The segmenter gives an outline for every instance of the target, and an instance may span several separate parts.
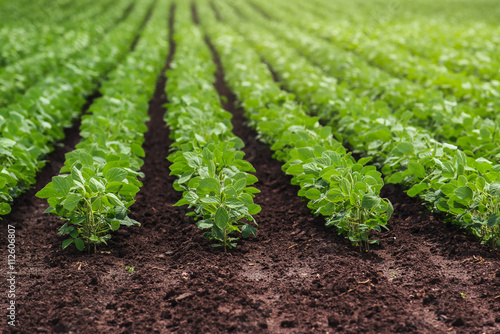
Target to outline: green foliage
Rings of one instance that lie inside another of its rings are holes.
[[[252,186],[258,179],[250,173],[255,171],[251,164],[243,159],[244,154],[240,149],[244,146],[242,141],[232,133],[231,114],[223,110],[217,92],[213,86],[215,68],[210,51],[204,41],[200,31],[192,22],[188,3],[179,4],[176,10],[175,39],[177,51],[174,57],[172,69],[167,72],[168,81],[165,89],[170,101],[165,119],[176,142],[172,145],[174,152],[167,157],[171,162],[171,174],[178,177],[174,184],[175,189],[183,192],[183,197],[175,206],[187,205],[195,210],[190,214],[195,216],[199,228],[206,231],[204,237],[214,241],[213,247],[232,248],[236,246],[236,238],[231,234],[240,233],[245,239],[251,235],[257,236],[255,216],[262,209],[253,202],[254,194],[260,192]]]
[[[339,233],[345,233],[350,240],[364,249],[376,241],[370,239],[370,230],[380,231],[386,224],[392,213],[392,206],[388,200],[380,198],[380,190],[383,184],[382,176],[372,167],[363,166],[370,159],[365,159],[357,163],[346,151],[342,144],[332,137],[332,128],[321,126],[318,118],[308,116],[300,105],[296,103],[294,95],[282,91],[256,53],[232,30],[225,25],[218,23],[208,13],[209,9],[201,4],[198,8],[205,20],[204,26],[219,54],[225,70],[225,77],[227,82],[237,95],[240,103],[244,106],[251,124],[257,131],[261,140],[270,144],[276,158],[284,163],[283,170],[287,173],[293,175],[292,183],[300,186],[299,195],[308,200],[308,207],[316,214],[325,215],[328,225],[336,226]],[[268,48],[269,52],[279,52],[272,48]],[[230,21],[236,26],[237,18]],[[255,30],[253,26],[251,31],[245,30],[249,34]],[[309,86],[312,91],[318,86]],[[293,77],[289,72],[285,77]],[[324,83],[330,85],[332,81]]]
[[[111,238],[110,231],[116,231],[121,225],[130,226],[138,223],[127,216],[128,208],[132,203],[140,184],[135,178],[137,174],[122,167],[111,167],[115,161],[123,165],[127,164],[128,160],[117,160],[104,164],[102,159],[98,157],[104,155],[104,151],[96,152],[96,160],[85,151],[77,150],[67,154],[67,160],[72,161],[71,173],[53,177],[52,181],[35,195],[40,198],[46,198],[51,206],[45,211],[61,217],[67,222],[59,229],[59,235],[67,235],[71,237],[63,242],[63,249],[74,242],[77,249],[81,251],[87,246],[95,251],[98,244],[104,243]]]
[[[69,235],[62,245],[63,249],[74,243],[78,250],[96,251],[98,244],[105,244],[111,237],[111,232],[117,230],[122,226],[140,225],[128,216],[129,207],[134,203],[134,199],[142,184],[137,178],[145,176],[139,172],[144,154],[141,147],[147,128],[144,123],[149,119],[147,114],[148,102],[152,97],[157,79],[163,66],[167,51],[167,26],[158,31],[157,26],[166,20],[167,1],[158,1],[159,10],[151,17],[149,25],[144,29],[141,39],[132,53],[113,71],[109,74],[109,79],[101,87],[102,97],[94,101],[88,112],[82,119],[80,131],[82,138],[76,149],[66,155],[65,165],[61,170],[62,174],[53,178],[52,182],[35,195],[41,198],[47,198],[50,207],[46,212],[59,216],[66,222],[59,230],[59,235]]]
[[[0,132],[1,136],[0,157],[0,214],[10,213],[10,204],[14,198],[18,196],[35,183],[36,174],[45,163],[44,157],[53,150],[54,144],[64,138],[64,128],[70,127],[73,121],[78,115],[85,103],[85,97],[91,95],[95,90],[99,81],[104,77],[129,50],[135,34],[147,12],[147,3],[142,3],[135,7],[130,16],[121,22],[111,31],[103,37],[101,42],[93,45],[73,61],[71,65],[64,66],[56,70],[35,85],[31,87],[17,103],[0,109]]]
[[[337,137],[343,139],[355,152],[368,157],[375,157],[374,162],[386,177],[386,182],[403,184],[410,196],[418,196],[428,203],[430,207],[447,213],[450,220],[467,229],[494,247],[500,245],[500,230],[496,218],[499,209],[498,200],[491,191],[500,180],[500,166],[484,157],[487,150],[490,157],[497,154],[498,147],[488,142],[492,134],[497,132],[495,126],[472,131],[470,136],[461,138],[457,141],[469,150],[460,151],[457,146],[436,141],[432,132],[422,128],[408,125],[412,113],[406,112],[394,113],[386,102],[374,101],[365,96],[359,97],[344,86],[336,84],[334,79],[328,76],[318,67],[312,64],[291,47],[262,27],[267,25],[274,28],[272,32],[285,29],[277,25],[266,24],[267,20],[262,19],[258,20],[259,25],[241,23],[229,17],[228,22],[242,33],[259,53],[272,67],[286,88],[295,93],[325,123],[336,129],[338,133]],[[251,18],[260,14],[243,5],[238,8]],[[322,63],[331,63],[326,59],[322,59]],[[478,188],[476,180],[480,180]]]

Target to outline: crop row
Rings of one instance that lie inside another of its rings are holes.
[[[46,17],[39,21],[29,21],[23,24],[20,22],[11,23],[0,28],[0,44],[2,47],[0,50],[0,67],[12,64],[19,60],[36,54],[40,52],[46,52],[52,49],[53,45],[65,36],[74,34],[79,31],[81,32],[92,27],[92,22],[94,18],[109,10],[112,2],[106,1],[98,4],[82,3],[55,11],[50,9],[50,5],[42,8],[41,10],[32,5],[32,11],[42,12],[46,11]],[[11,17],[6,15],[1,18]]]
[[[67,222],[59,229],[59,234],[70,236],[63,243],[63,249],[74,242],[78,250],[95,250],[98,244],[105,243],[111,236],[110,231],[115,231],[122,226],[130,226],[138,223],[127,216],[128,208],[134,203],[134,199],[142,184],[137,178],[144,175],[139,172],[145,152],[142,148],[148,115],[148,101],[152,98],[156,82],[163,68],[168,49],[168,0],[158,0],[154,13],[144,30],[136,47],[110,74],[100,89],[103,96],[95,100],[82,120],[80,131],[82,139],[74,151],[67,154],[65,164],[60,175],[53,177],[52,181],[36,195],[41,198],[47,198],[50,206],[46,211],[61,217]]]
[[[258,233],[255,228],[256,222],[253,216],[262,209],[253,202],[254,194],[259,192],[253,185],[258,179],[250,173],[255,171],[252,165],[243,159],[244,153],[241,149],[244,145],[243,141],[232,133],[231,114],[223,109],[217,91],[213,85],[215,68],[211,53],[198,27],[192,22],[189,3],[177,2],[174,40],[177,45],[171,68],[167,73],[166,91],[169,101],[165,120],[171,131],[171,136],[175,141],[171,148],[173,152],[169,155],[171,173],[177,177],[173,188],[184,193],[182,198],[175,206],[186,205],[195,209],[191,213],[198,221],[197,225],[201,230],[209,229],[203,236],[216,242],[212,246],[221,246],[225,249],[234,247],[236,238],[229,236],[234,232],[241,233],[244,238]]]
[[[500,201],[500,166],[482,157],[471,158],[452,145],[434,140],[431,133],[423,129],[410,126],[393,115],[385,105],[371,102],[368,98],[358,98],[353,94],[345,95],[340,98],[340,103],[336,103],[335,98],[339,93],[334,79],[325,75],[320,68],[314,66],[292,48],[269,32],[262,28],[263,22],[256,24],[242,24],[232,12],[224,17],[228,23],[245,36],[271,66],[287,88],[296,93],[299,98],[313,109],[319,110],[322,120],[337,129],[339,135],[357,152],[369,157],[374,157],[389,183],[402,183],[407,189],[410,196],[418,195],[432,207],[448,213],[456,223],[471,230],[485,241],[494,245],[500,242],[499,220],[497,215]],[[247,18],[253,13],[247,8]],[[244,11],[245,7],[240,5],[239,12]]]
[[[0,91],[0,107],[3,107],[20,99],[25,91],[43,79],[48,75],[59,72],[68,66],[68,60],[74,63],[79,59],[88,57],[88,50],[90,46],[102,39],[104,34],[111,30],[120,19],[127,6],[126,2],[121,2],[116,5],[115,10],[109,10],[94,16],[92,21],[85,21],[81,23],[81,27],[77,29],[73,25],[73,29],[68,30],[47,48],[25,58],[0,69],[0,85],[2,88]]]
[[[450,19],[448,14],[453,14],[453,10],[447,9],[446,15],[441,15],[436,18],[426,16],[421,18],[414,16],[410,18],[391,17],[392,20],[382,24],[372,25],[369,30],[364,28],[364,32],[374,38],[382,39],[387,42],[398,44],[401,48],[406,48],[414,54],[422,56],[436,63],[444,65],[455,72],[460,72],[464,71],[470,74],[478,76],[485,80],[493,80],[499,76],[494,69],[500,59],[496,47],[500,41],[498,25],[493,24],[489,25],[482,20],[477,20],[457,22]],[[319,1],[315,6],[308,2],[295,3],[304,9],[324,18],[326,13],[339,10],[338,4],[326,1]],[[365,15],[359,15],[359,9],[349,11],[344,9],[346,14],[356,14],[343,16],[342,24],[351,25],[355,24],[364,25],[359,19],[366,19]]]
[[[288,24],[270,21],[258,16],[254,15],[261,25],[268,27],[273,34],[284,38],[290,46],[304,54],[310,62],[321,68],[324,72],[338,80],[341,84],[336,85],[335,98],[331,98],[333,104],[342,104],[353,99],[353,92],[359,98],[368,97],[372,100],[377,100],[377,108],[384,108],[382,101],[387,103],[387,108],[391,108],[391,113],[407,124],[424,128],[431,133],[435,139],[456,145],[472,156],[485,158],[495,162],[500,161],[500,134],[496,130],[500,125],[500,120],[496,118],[492,119],[483,117],[482,113],[462,103],[458,103],[438,90],[426,88],[407,80],[395,77],[377,68],[371,66],[354,54],[344,50],[324,40],[303,32],[294,26],[301,24],[291,16],[274,11],[272,16],[279,16],[284,20],[288,20]]]
[[[0,138],[2,150],[0,154],[0,216],[10,213],[10,204],[13,198],[19,195],[35,182],[36,173],[44,164],[44,157],[53,150],[54,143],[64,138],[64,128],[71,126],[72,122],[80,113],[86,101],[85,98],[94,92],[98,84],[115,65],[127,54],[141,24],[144,21],[149,4],[141,1],[141,6],[137,5],[129,17],[103,38],[101,42],[92,46],[81,59],[77,59],[70,65],[47,77],[41,82],[30,88],[18,103],[0,110]]]
[[[276,158],[284,163],[283,170],[294,176],[291,183],[301,186],[299,194],[309,200],[308,206],[314,213],[326,216],[327,225],[337,226],[339,233],[345,233],[349,239],[366,249],[371,241],[368,234],[372,229],[380,231],[392,214],[392,204],[379,196],[383,182],[380,173],[376,171],[374,166],[363,166],[370,159],[363,159],[356,162],[341,144],[332,137],[332,128],[319,125],[318,118],[308,116],[292,95],[282,91],[267,68],[261,63],[260,58],[233,30],[217,22],[207,5],[200,3],[198,7],[204,20],[204,26],[220,56],[224,68],[227,83],[235,93],[246,112],[251,124],[258,132],[260,139],[270,144]]]
[[[499,88],[497,82],[485,82],[474,76],[450,71],[444,66],[431,63],[427,60],[417,56],[395,44],[384,42],[383,38],[372,38],[348,25],[332,26],[327,18],[320,19],[317,15],[305,12],[303,19],[301,26],[316,35],[331,41],[346,49],[354,52],[362,57],[372,64],[398,77],[407,78],[420,84],[427,88],[436,87],[453,96],[474,108],[480,110],[483,116],[493,116],[499,105]],[[288,14],[296,17],[304,12],[288,4],[286,8]],[[311,21],[314,17],[316,21]]]

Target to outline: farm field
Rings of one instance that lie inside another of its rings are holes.
[[[499,4],[493,0],[394,1],[198,0],[0,1],[0,206],[3,292],[1,326],[4,333],[500,333],[500,149]]]

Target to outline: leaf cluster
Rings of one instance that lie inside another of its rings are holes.
[[[144,176],[139,170],[143,162],[144,152],[141,146],[144,140],[144,134],[147,130],[145,123],[149,118],[147,114],[148,102],[152,95],[168,49],[166,40],[167,28],[159,32],[153,25],[163,21],[167,12],[165,1],[161,1],[159,5],[165,11],[158,11],[151,19],[150,25],[143,31],[143,35],[134,52],[109,75],[109,80],[103,83],[101,90],[103,96],[95,101],[89,109],[88,114],[83,117],[80,130],[82,138],[76,149],[66,155],[65,165],[61,170],[62,174],[53,178],[51,183],[37,193],[38,197],[47,198],[50,206],[46,212],[55,214],[67,222],[59,229],[59,235],[70,235],[61,245],[65,248],[74,243],[78,250],[95,250],[99,244],[107,242],[111,237],[110,233],[124,226],[138,225],[139,223],[128,217],[129,207],[134,203],[134,199],[142,184],[137,178]]]
[[[172,67],[167,73],[168,81],[166,87],[166,92],[169,98],[168,111],[164,118],[171,129],[171,135],[175,142],[172,146],[174,151],[169,155],[171,174],[178,177],[174,184],[175,189],[183,192],[183,197],[175,206],[187,205],[195,210],[188,214],[194,216],[200,229],[209,231],[204,233],[204,237],[215,241],[214,247],[221,246],[225,249],[235,247],[237,238],[229,236],[233,233],[240,233],[245,238],[258,235],[255,228],[257,224],[253,216],[262,209],[253,202],[254,194],[260,192],[252,186],[258,179],[250,173],[255,171],[251,164],[244,160],[244,154],[241,150],[243,142],[232,133],[231,114],[223,110],[219,96],[213,85],[215,67],[211,53],[204,41],[200,30],[192,23],[188,4],[178,4],[176,10],[175,33],[174,38],[177,50]]]

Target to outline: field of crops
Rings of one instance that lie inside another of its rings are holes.
[[[500,24],[500,4],[495,0],[373,0],[192,0],[58,0],[16,1],[0,0],[0,207],[3,291],[1,329],[10,333],[500,333]]]

